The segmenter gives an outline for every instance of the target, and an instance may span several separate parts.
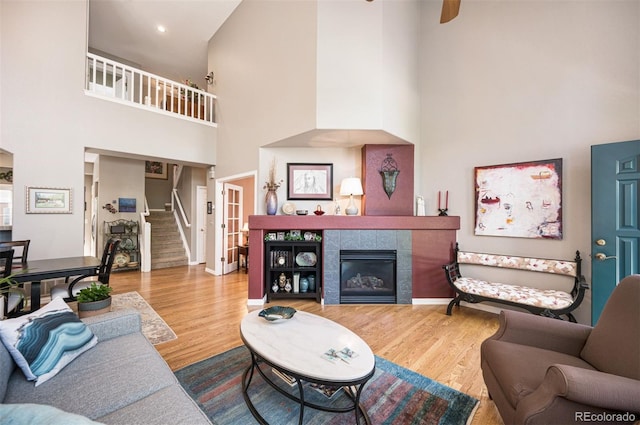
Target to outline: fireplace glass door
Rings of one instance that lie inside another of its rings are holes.
[[[373,303],[396,304],[396,250],[340,250],[340,304],[367,303]]]

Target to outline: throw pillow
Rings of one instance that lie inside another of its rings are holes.
[[[68,306],[62,298],[58,297],[45,306],[33,313],[16,318],[0,321],[0,338],[16,363],[22,370],[28,380],[36,380],[35,387],[56,375],[64,367],[85,351],[96,345],[97,339],[93,333],[77,316]]]
[[[0,418],[2,418],[2,424],[7,425],[36,425],[40,424],[55,425],[97,425],[99,423],[77,414],[66,412],[52,406],[26,403],[27,404],[0,404]]]

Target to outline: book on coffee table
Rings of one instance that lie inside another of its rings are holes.
[[[338,357],[340,357],[344,362],[345,360],[348,364],[349,363],[358,356],[358,355],[359,354],[352,350],[348,347],[345,347],[341,349],[341,350],[337,352]]]
[[[310,383],[309,386],[316,391],[317,391],[323,395],[328,398],[332,398],[337,394],[344,388],[340,387],[337,387],[324,385],[322,384]]]
[[[346,363],[351,363],[352,360],[358,357],[358,353],[352,350],[348,347],[345,347],[340,350],[338,350],[331,348],[325,351],[322,355],[323,358],[333,363],[340,360]]]
[[[285,373],[274,368],[272,368],[272,370],[273,374],[277,376],[290,386],[292,386],[292,387],[296,385],[296,379],[291,376]]]

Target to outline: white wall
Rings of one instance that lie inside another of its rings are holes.
[[[0,148],[13,153],[14,179],[14,218],[13,237],[17,239],[31,239],[30,257],[34,259],[83,255],[83,224],[84,151],[86,146],[109,152],[120,152],[154,158],[166,158],[204,166],[215,163],[215,129],[86,96],[83,91],[86,53],[87,6],[85,1],[26,1],[2,1],[0,24],[2,48],[0,52],[0,105],[4,105],[0,113]],[[38,186],[72,188],[74,199],[72,214],[25,214],[24,186]]]
[[[278,207],[277,214],[282,214],[281,206],[286,202],[291,202],[296,205],[296,209],[307,210],[310,215],[319,206],[328,214],[334,214],[334,201],[287,200],[287,163],[333,163],[333,197],[339,204],[343,213],[349,202],[348,198],[339,195],[340,185],[343,178],[361,175],[361,148],[344,149],[338,148],[261,148],[260,153],[260,163],[264,165],[260,170],[258,177],[258,203],[256,207],[256,214],[266,214],[264,185],[267,180],[269,168],[274,158],[276,162],[276,172],[277,180],[284,180],[277,192],[278,200]],[[360,197],[353,197],[357,207],[361,211]]]
[[[419,138],[418,57],[418,43],[419,1],[379,1],[373,2],[334,0],[318,0],[317,91],[317,129],[365,129],[384,130],[400,138],[413,143]]]
[[[422,150],[420,155],[423,171],[416,185],[418,192],[426,196],[428,214],[435,214],[437,190],[450,190],[450,215],[461,215],[461,229],[457,235],[463,249],[558,258],[571,258],[578,249],[584,259],[584,272],[590,284],[590,145],[640,138],[640,1],[625,1],[574,1],[462,2],[460,16],[448,24],[439,25],[440,3],[423,2],[421,48]],[[474,167],[563,157],[563,197],[564,238],[560,241],[474,236]],[[590,292],[579,310],[577,317],[583,323],[590,323]]]
[[[256,170],[259,166],[258,147],[314,128],[315,122],[316,10],[315,2],[279,0],[244,0],[214,36],[209,44],[209,69],[215,72],[217,84],[209,89],[219,97],[217,113],[219,120],[216,177],[224,177]]]
[[[104,237],[105,229],[105,223],[117,220],[125,220],[140,221],[140,213],[144,207],[144,162],[139,160],[111,157],[102,154],[97,161],[95,173],[99,184],[99,199],[100,205],[97,205],[97,255],[101,257],[106,241]],[[119,211],[118,198],[136,198],[136,212],[132,213]],[[107,203],[111,203],[118,212],[113,214],[102,207]]]

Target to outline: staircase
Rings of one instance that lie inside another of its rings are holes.
[[[188,265],[188,260],[173,212],[167,211],[151,211],[146,220],[151,224],[151,269],[157,269]]]

